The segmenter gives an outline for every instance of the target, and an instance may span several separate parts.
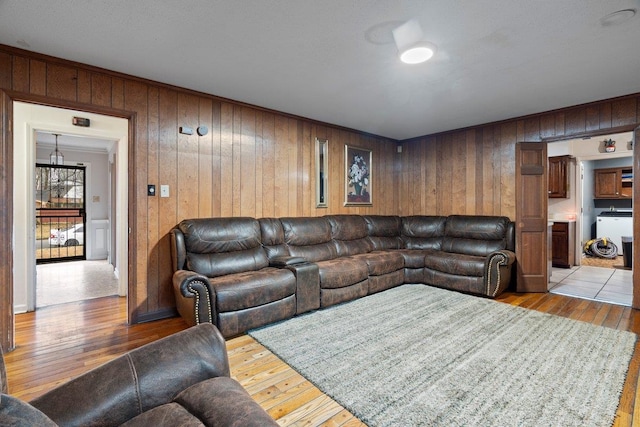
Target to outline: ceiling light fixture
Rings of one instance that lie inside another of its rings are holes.
[[[55,136],[55,150],[51,152],[50,157],[50,164],[55,165],[63,165],[64,163],[64,157],[62,153],[58,150],[58,138],[59,134],[54,134]]]
[[[394,40],[397,47],[399,56],[401,61],[408,64],[417,64],[422,63],[430,59],[436,53],[436,47],[431,43],[423,40],[423,32],[418,22],[412,19],[392,30]]]
[[[399,55],[402,62],[409,64],[416,64],[424,62],[430,59],[434,55],[435,51],[435,47],[431,44],[427,42],[419,42],[399,52]]]

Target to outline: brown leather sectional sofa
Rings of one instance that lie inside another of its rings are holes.
[[[208,322],[215,323],[225,337],[237,335],[250,329],[316,309],[355,299],[405,283],[421,283],[487,297],[496,297],[508,287],[515,258],[515,241],[514,224],[505,216],[406,216],[327,215],[322,217],[276,218],[257,219],[244,217],[193,219],[183,220],[171,233],[173,265],[174,270],[173,283],[178,311],[189,324]]]

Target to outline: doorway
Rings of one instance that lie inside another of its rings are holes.
[[[73,166],[36,163],[35,186],[36,265],[41,264],[86,259],[85,242],[86,232],[86,167],[78,165]]]
[[[128,139],[129,123],[127,119],[22,102],[13,101],[14,117],[13,135],[14,139],[14,170],[13,187],[14,249],[13,253],[14,313],[33,311],[36,305],[36,259],[33,255],[36,251],[36,225],[35,166],[39,156],[36,152],[37,133],[58,134],[79,138],[84,137],[103,142],[111,147],[108,156],[110,162],[119,165],[114,171],[115,188],[113,190],[114,197],[110,206],[105,206],[106,218],[99,218],[109,223],[109,227],[103,229],[105,236],[112,227],[115,238],[110,249],[114,256],[108,257],[118,261],[113,267],[117,278],[117,295],[127,296],[128,282],[127,256],[128,248],[128,229],[127,225],[128,209]],[[87,117],[93,125],[89,127],[73,127],[73,117]],[[86,238],[86,254],[91,255],[91,242],[97,239]],[[89,193],[86,215],[93,203],[93,195]],[[96,232],[91,223],[87,223],[87,234]],[[108,194],[112,189],[107,189],[104,199],[109,199]],[[105,176],[104,180],[107,184],[112,181]],[[105,169],[109,169],[109,165],[105,165]]]
[[[631,166],[633,162],[633,131],[614,134],[548,143],[548,158],[569,158],[567,165],[567,181],[568,189],[566,197],[549,198],[548,218],[553,224],[553,229],[558,230],[563,227],[568,234],[554,235],[554,248],[559,247],[555,242],[570,239],[566,243],[571,255],[563,266],[554,265],[549,284],[549,292],[612,303],[631,307],[633,300],[633,278],[631,268],[626,266],[623,260],[621,244],[616,240],[618,248],[617,255],[611,251],[606,258],[583,248],[594,239],[614,236],[600,236],[601,232],[596,226],[599,217],[603,211],[615,211],[609,213],[632,214],[632,199],[622,197],[611,199],[595,193],[595,178],[597,172],[620,166]],[[616,141],[616,151],[606,151],[605,141]],[[627,232],[632,237],[633,227],[629,226]]]

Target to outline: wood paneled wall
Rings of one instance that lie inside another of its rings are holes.
[[[555,111],[418,138],[402,142],[403,150],[401,154],[399,175],[400,199],[398,215],[426,214],[440,215],[459,214],[504,215],[515,220],[515,143],[520,142],[539,142],[632,130],[640,121],[640,94],[623,97]]]
[[[133,321],[152,319],[172,312],[174,305],[172,290],[168,231],[185,217],[252,216],[256,217],[311,216],[337,213],[376,214],[480,214],[503,215],[515,219],[515,143],[521,141],[538,141],[628,130],[640,121],[640,95],[636,95],[403,141],[403,153],[396,153],[397,142],[351,130],[101,69],[0,45],[0,89],[25,94],[47,104],[108,111],[128,117],[133,113],[131,178],[135,217],[130,220],[135,237],[131,250],[130,309]],[[373,206],[344,207],[344,144],[370,149],[373,153]],[[329,139],[329,171],[328,208],[315,208],[315,137]],[[10,182],[11,152],[4,144],[0,152],[0,164],[3,183]],[[170,184],[170,198],[146,197],[146,184]],[[10,269],[3,261],[1,299],[10,298]],[[178,134],[179,126],[195,127],[206,125],[210,132],[204,136]],[[2,110],[1,132],[6,134],[9,112]],[[10,231],[11,218],[4,215],[0,230]],[[11,252],[1,252],[5,259]]]
[[[131,184],[130,203],[135,203],[135,218],[129,218],[135,235],[130,262],[130,310],[133,321],[148,320],[172,313],[175,306],[171,281],[169,231],[183,218],[231,216],[271,217],[294,216],[313,216],[338,213],[395,214],[398,207],[396,142],[392,140],[191,91],[0,45],[0,89],[22,94],[46,104],[133,117],[130,169]],[[372,182],[373,206],[344,207],[344,144],[370,149],[373,153]],[[329,169],[328,208],[315,208],[315,137],[329,139],[328,165]],[[170,198],[147,197],[147,184],[169,184]],[[0,298],[10,299],[10,268],[3,268]],[[196,127],[206,125],[210,131],[204,136],[179,134],[179,126]],[[11,170],[11,153],[0,149],[3,179]],[[9,112],[2,111],[1,132],[7,132]],[[2,229],[10,231],[10,216],[2,216]]]

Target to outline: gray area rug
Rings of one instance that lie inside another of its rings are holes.
[[[489,300],[422,285],[404,285],[384,292],[251,331],[252,336],[369,426],[608,426],[612,424],[636,340],[636,334],[597,326]]]

